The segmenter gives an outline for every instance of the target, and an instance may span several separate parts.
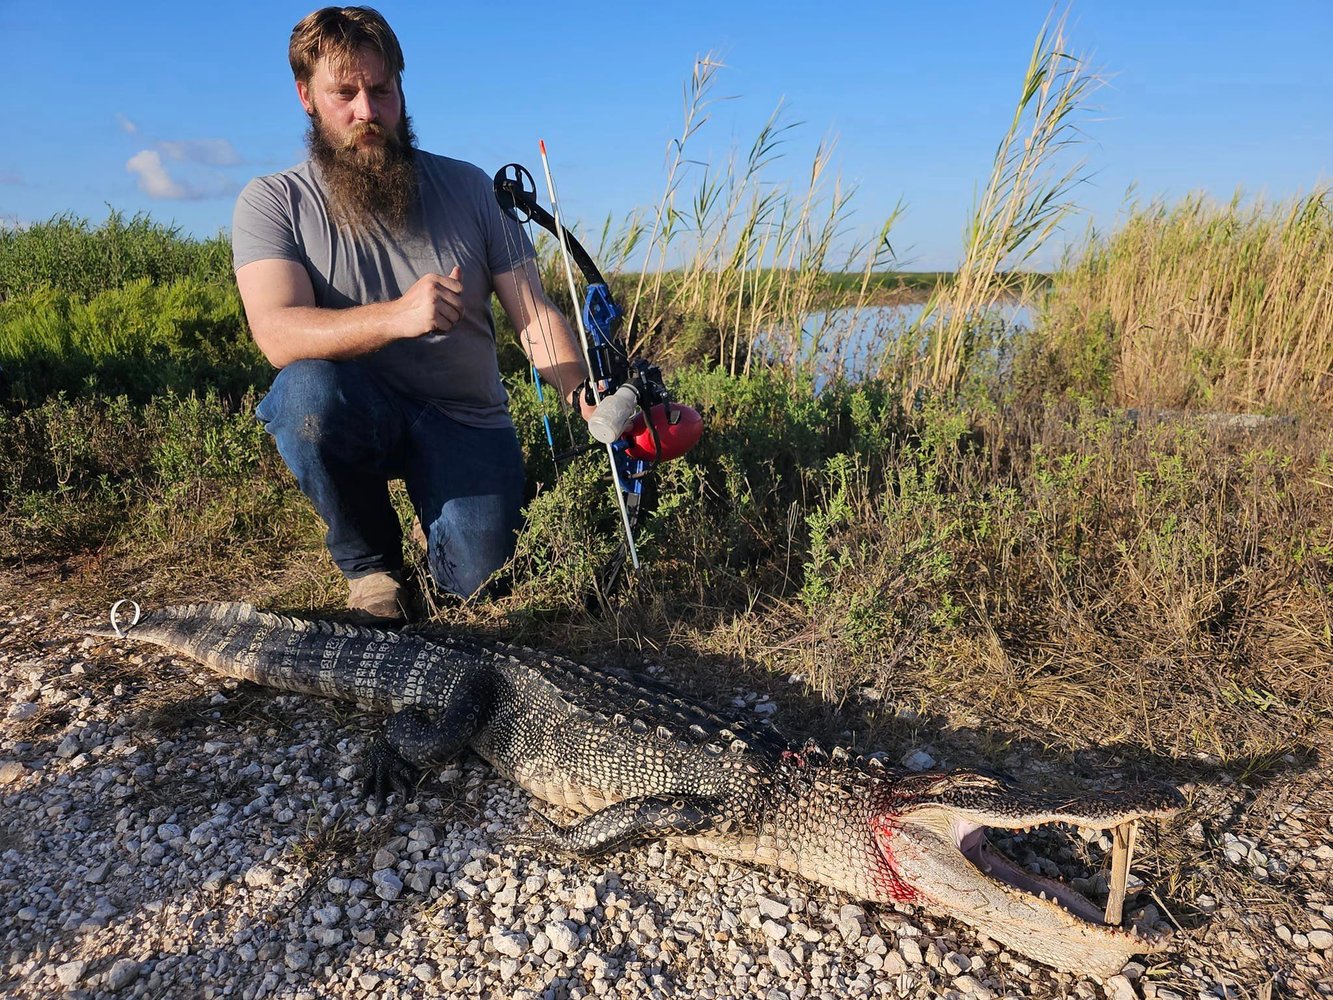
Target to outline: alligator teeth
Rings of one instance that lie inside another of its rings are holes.
[[[1112,864],[1108,898],[1105,913],[1105,922],[1113,926],[1119,925],[1121,921],[1129,871],[1135,844],[1138,822],[1132,820],[1128,823],[1119,825],[1113,828]]]

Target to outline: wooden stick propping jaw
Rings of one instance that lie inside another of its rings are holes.
[[[1118,926],[1122,919],[1129,871],[1135,844],[1138,824],[1136,820],[1113,828],[1112,861],[1111,876],[1105,914],[1105,922],[1112,926]]]

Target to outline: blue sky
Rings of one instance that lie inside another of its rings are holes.
[[[854,225],[873,232],[901,197],[907,210],[891,238],[907,266],[926,269],[956,264],[965,217],[1012,110],[1033,39],[1050,9],[1046,3],[741,2],[625,4],[407,3],[381,2],[406,54],[405,94],[423,147],[494,169],[514,159],[537,168],[536,142],[546,138],[566,214],[592,224],[656,204],[665,181],[666,144],[681,129],[681,89],[696,56],[715,50],[727,64],[716,93],[736,98],[718,104],[692,152],[720,164],[733,146],[745,147],[780,99],[797,128],[770,180],[799,182],[821,137],[836,135],[835,170],[856,187]],[[235,193],[247,179],[300,161],[304,123],[285,58],[289,29],[312,8],[308,3],[33,3],[0,0],[0,41],[12,105],[0,154],[0,220],[23,223],[67,211],[99,221],[110,207],[149,214],[203,236],[228,227]],[[1068,229],[1076,237],[1087,220],[1112,225],[1129,189],[1173,199],[1197,189],[1227,200],[1237,188],[1278,199],[1305,192],[1333,177],[1333,4],[1326,2],[1217,3],[1083,0],[1069,10],[1070,44],[1107,75],[1083,150],[1092,177],[1075,194],[1085,215]]]

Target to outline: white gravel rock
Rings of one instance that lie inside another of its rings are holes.
[[[957,952],[952,952],[945,955],[941,963],[944,970],[952,976],[959,976],[972,968],[972,961],[967,955]]]
[[[397,900],[403,891],[403,883],[393,870],[387,869],[382,869],[374,872],[372,877],[375,893],[379,898],[389,901]]]
[[[778,976],[784,979],[790,978],[796,970],[795,961],[789,952],[780,947],[773,946],[768,949],[768,957]]]
[[[923,965],[925,960],[919,944],[910,937],[901,938],[898,944],[899,952],[910,967],[918,967]]]
[[[83,960],[74,960],[59,965],[54,972],[60,984],[68,989],[76,985],[82,978],[88,963]]]
[[[758,895],[756,899],[756,905],[761,915],[770,919],[777,921],[785,920],[790,912],[790,907],[786,902],[764,895]]]
[[[907,963],[903,956],[900,952],[895,950],[887,953],[883,958],[880,970],[883,975],[890,976],[895,976],[907,971],[908,967]]]
[[[979,1000],[994,1000],[996,995],[994,991],[982,984],[977,978],[969,974],[955,976],[952,986]]]
[[[571,898],[571,903],[575,908],[587,911],[594,909],[598,904],[598,899],[596,887],[589,884],[583,884],[576,888]]]
[[[244,877],[245,884],[250,888],[263,889],[273,888],[280,883],[280,875],[274,867],[266,865],[256,865],[247,871]]]
[[[111,990],[118,992],[138,980],[141,974],[141,963],[129,958],[123,958],[116,961],[109,970],[106,977],[106,983]]]
[[[337,947],[344,939],[345,933],[342,928],[319,925],[308,931],[308,938],[317,945],[324,948]]]
[[[550,924],[545,927],[545,933],[552,948],[565,955],[572,955],[576,952],[579,942],[578,934],[563,922]]]
[[[516,960],[529,952],[530,940],[527,934],[520,932],[509,932],[496,928],[491,931],[491,941],[495,949],[499,954]]]
[[[1306,935],[1309,946],[1316,949],[1325,951],[1333,949],[1333,933],[1328,930],[1320,929],[1309,931]]]

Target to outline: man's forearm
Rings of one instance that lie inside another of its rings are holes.
[[[401,336],[392,309],[393,303],[384,302],[339,309],[322,308],[313,306],[291,306],[271,311],[264,318],[261,326],[252,327],[257,345],[275,367],[281,368],[295,361],[308,359],[345,360],[375,351]]]
[[[530,359],[543,380],[556,388],[562,399],[568,402],[575,391],[588,375],[586,363],[576,337],[561,313],[548,303],[542,303],[537,308],[535,317],[522,332],[521,341]]]
[[[280,368],[295,361],[308,359],[343,360],[375,351],[394,340],[419,336],[435,331],[448,332],[463,314],[461,271],[456,265],[449,275],[423,274],[399,299],[339,309],[316,307],[314,293],[305,270],[291,261],[266,259],[246,264],[235,272],[238,286],[255,341],[270,362]]]

